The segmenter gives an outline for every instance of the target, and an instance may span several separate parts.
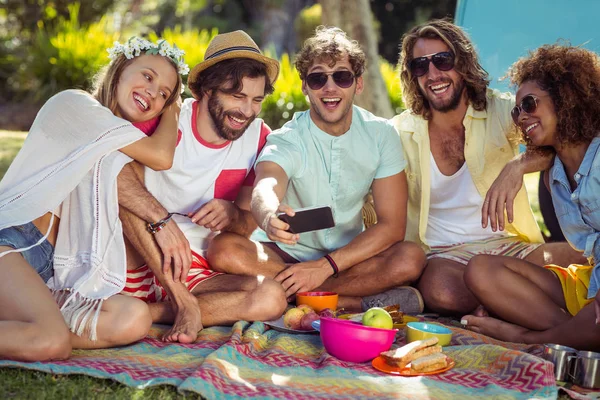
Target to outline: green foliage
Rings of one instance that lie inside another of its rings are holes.
[[[312,6],[303,9],[294,22],[294,26],[297,38],[296,43],[297,47],[300,48],[305,40],[313,35],[317,26],[321,25],[321,19],[322,9],[321,4],[317,3]]]
[[[387,89],[390,101],[392,108],[397,115],[405,109],[402,97],[401,85],[400,83],[399,74],[394,66],[382,59],[380,62],[380,70]]]
[[[280,74],[274,86],[274,91],[272,95],[267,97],[263,102],[261,116],[272,129],[280,128],[284,123],[291,119],[294,113],[308,109],[308,103],[302,91],[302,83],[298,73],[292,63],[288,54],[283,54],[280,60]]]
[[[108,20],[104,18],[86,27],[81,27],[78,21],[79,3],[69,6],[70,15],[69,19],[60,19],[54,30],[48,31],[40,24],[34,43],[27,57],[26,68],[21,71],[21,82],[26,90],[28,82],[35,95],[35,100],[43,101],[59,91],[71,88],[89,89],[93,78],[100,68],[108,62],[106,49],[110,47],[119,36],[115,33],[108,33]]]
[[[196,65],[203,61],[206,50],[210,42],[218,33],[217,29],[208,30],[206,29],[201,30],[195,29],[184,31],[183,32],[181,26],[177,26],[173,29],[165,29],[160,36],[155,32],[151,32],[148,36],[149,40],[156,41],[161,37],[171,44],[174,44],[181,49],[185,51],[184,59],[191,69]],[[183,78],[187,83],[187,75]],[[186,93],[190,95],[186,88]]]

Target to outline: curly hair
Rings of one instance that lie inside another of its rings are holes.
[[[360,77],[364,73],[366,65],[366,56],[357,41],[349,39],[346,33],[339,28],[335,27],[318,26],[314,35],[305,41],[301,50],[297,55],[295,62],[295,67],[299,72],[301,80],[304,80],[311,66],[317,61],[329,61],[329,66],[333,67],[337,61],[347,54],[355,76]]]
[[[528,81],[532,81],[538,84],[540,88],[548,93],[553,103],[557,119],[557,141],[562,145],[588,142],[598,135],[600,128],[600,58],[596,53],[582,48],[569,45],[553,44],[543,46],[529,53],[529,57],[521,58],[510,67],[508,75],[512,84],[516,87]],[[531,146],[530,138],[522,133],[524,141]]]
[[[488,74],[480,64],[474,46],[466,34],[460,27],[445,19],[436,19],[415,27],[403,35],[398,65],[404,102],[412,112],[427,119],[431,118],[431,109],[429,103],[422,94],[416,77],[412,76],[409,66],[413,58],[413,49],[418,39],[435,39],[443,41],[455,55],[455,63],[454,70],[464,79],[468,98],[474,108],[480,112],[487,107],[486,92],[490,80]]]

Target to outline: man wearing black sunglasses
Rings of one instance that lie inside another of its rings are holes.
[[[461,28],[445,20],[434,20],[414,28],[404,35],[399,63],[404,100],[408,110],[392,119],[401,137],[408,164],[407,171],[409,189],[407,239],[420,243],[427,253],[427,265],[418,285],[428,308],[438,313],[462,315],[477,308],[479,303],[466,287],[464,272],[470,259],[480,253],[518,257],[539,265],[554,263],[560,264],[580,258],[564,244],[541,245],[543,239],[530,207],[526,191],[522,187],[523,173],[537,171],[549,163],[549,157],[541,154],[518,154],[518,134],[512,123],[511,112],[515,102],[512,96],[488,89],[488,74],[480,65],[473,44]],[[509,220],[504,221],[505,209]]]
[[[354,97],[362,91],[365,56],[361,48],[340,29],[319,27],[314,37],[308,39],[297,56],[296,65],[301,77],[303,92],[310,100],[310,110],[296,114],[293,120],[267,138],[267,143],[256,164],[257,176],[252,198],[252,213],[262,230],[253,233],[253,242],[235,234],[220,235],[210,247],[221,254],[221,258],[210,259],[212,265],[229,272],[270,277],[281,283],[289,299],[299,292],[316,290],[337,292],[340,296],[338,307],[358,310],[398,303],[404,312],[421,312],[423,308],[422,298],[415,288],[403,286],[415,281],[422,272],[425,255],[416,244],[404,241],[407,196],[405,166],[401,144],[396,131],[390,123],[352,104]],[[295,209],[324,205],[332,207],[336,227],[297,235],[288,231],[289,225],[277,217],[278,211],[293,215]],[[379,223],[364,230],[361,210],[371,187]]]

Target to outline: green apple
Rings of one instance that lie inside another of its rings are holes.
[[[378,328],[391,329],[393,328],[393,322],[392,318],[388,312],[382,308],[376,307],[371,308],[364,313],[362,320],[362,324],[366,326],[374,327]]]

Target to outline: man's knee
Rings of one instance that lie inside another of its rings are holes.
[[[114,325],[111,336],[106,339],[114,345],[124,345],[132,343],[142,339],[147,335],[152,324],[152,318],[147,304],[141,300],[134,298],[127,298],[127,302],[117,310],[113,311],[119,314],[113,320]]]
[[[207,258],[212,269],[219,272],[232,273],[236,273],[236,266],[239,260],[240,252],[243,248],[243,243],[240,241],[248,239],[236,234],[224,232],[216,236],[211,242],[207,251]]]
[[[266,321],[279,318],[283,313],[287,306],[287,300],[285,294],[285,292],[280,284],[271,279],[265,279],[252,291],[251,298],[252,298],[248,308],[249,314],[249,319],[256,321]]]
[[[399,242],[392,246],[390,254],[383,266],[386,271],[390,271],[391,267],[391,274],[398,280],[397,284],[404,284],[414,282],[419,279],[424,269],[426,257],[424,252],[420,246],[415,243],[406,241],[408,242]]]
[[[26,348],[19,358],[25,361],[33,362],[38,361],[44,361],[62,359],[67,359],[70,355],[72,351],[70,333],[66,326],[48,328],[35,323],[29,323],[22,337],[26,338],[27,344]]]

